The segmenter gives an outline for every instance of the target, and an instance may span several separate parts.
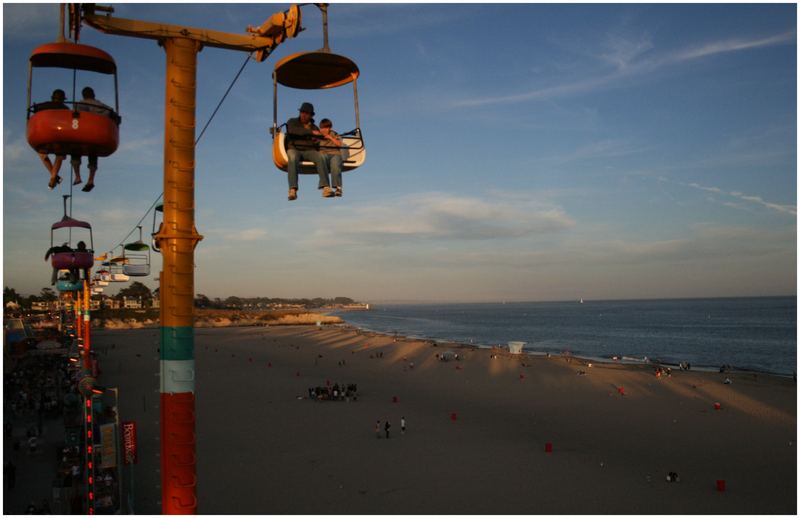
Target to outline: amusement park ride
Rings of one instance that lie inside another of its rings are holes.
[[[108,53],[78,42],[83,23],[108,34],[155,40],[166,52],[163,204],[154,212],[153,246],[144,243],[139,225],[139,240],[123,245],[121,255],[108,259],[108,254],[101,255],[101,269],[77,282],[79,271],[88,272],[94,262],[93,250],[54,253],[51,260],[53,268],[70,270],[72,282],[58,286],[64,295],[74,297],[77,316],[83,310],[83,326],[79,316],[75,325],[85,361],[89,359],[89,294],[114,281],[125,282],[132,276],[149,276],[151,249],[162,254],[163,264],[159,280],[161,331],[161,394],[160,401],[162,514],[193,514],[197,512],[196,477],[194,332],[193,328],[194,250],[201,237],[194,225],[195,119],[197,67],[197,53],[205,46],[251,53],[256,61],[263,62],[279,44],[303,31],[299,5],[271,15],[260,27],[247,29],[247,34],[235,34],[206,29],[113,17],[113,8],[92,4],[62,4],[59,40],[39,46],[31,54],[28,81],[27,135],[30,146],[39,153],[109,156],[118,148],[120,120],[116,62]],[[327,4],[314,4],[322,11],[324,44],[322,49],[289,55],[274,66],[273,77],[272,159],[279,170],[287,171],[285,133],[277,123],[278,85],[299,89],[329,89],[353,83],[355,129],[342,135],[343,171],[354,170],[364,163],[366,153],[359,118],[357,81],[360,71],[350,58],[332,53],[328,45]],[[33,71],[44,66],[114,75],[115,111],[109,115],[81,111],[73,91],[72,107],[54,109],[30,102]],[[88,230],[92,248],[91,224],[67,216],[66,199],[63,218],[52,225],[52,231],[68,229],[72,241],[72,230]],[[91,456],[87,456],[87,513],[93,514]],[[90,368],[81,384],[87,402],[95,392]],[[64,38],[65,8],[69,9],[70,42]],[[163,221],[155,231],[155,212],[163,212]],[[314,173],[309,164],[303,164],[303,173]],[[87,403],[88,417],[91,423],[91,404]]]

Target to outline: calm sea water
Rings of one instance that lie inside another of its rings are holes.
[[[561,353],[567,351],[582,357],[604,360],[617,356],[629,361],[640,361],[644,358],[670,363],[689,361],[693,367],[717,368],[724,363],[736,368],[790,375],[795,371],[797,362],[796,301],[794,297],[664,300],[562,302],[461,304],[374,305],[370,311],[338,312],[351,325],[374,331],[437,340],[492,346],[514,340],[526,341],[525,351],[535,353]]]

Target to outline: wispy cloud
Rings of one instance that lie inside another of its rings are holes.
[[[18,138],[4,142],[3,152],[4,162],[6,166],[15,165],[22,159],[25,153],[32,152],[31,148],[27,144],[22,138]]]
[[[751,205],[756,205],[777,212],[793,216],[797,216],[797,206],[788,204],[780,204],[767,201],[759,196],[749,195],[743,193],[739,191],[726,191],[718,187],[710,186],[706,186],[693,182],[689,183],[671,180],[665,177],[661,176],[657,180],[664,182],[671,183],[719,195],[729,196]],[[740,209],[745,207],[739,203],[724,202],[723,205]]]
[[[402,33],[406,34],[415,29],[425,28],[429,29],[441,25],[450,25],[457,24],[462,19],[472,16],[474,10],[465,5],[455,11],[448,6],[408,4],[338,4],[334,19],[332,15],[330,22],[331,30],[339,39],[362,38]],[[303,24],[313,28],[316,21]],[[363,19],[370,19],[371,23],[365,24]],[[312,16],[317,16],[312,10]]]
[[[241,241],[259,241],[265,239],[268,234],[266,230],[262,228],[251,228],[245,229],[224,235],[227,240]]]
[[[581,145],[570,151],[549,156],[545,156],[534,160],[534,162],[555,165],[560,165],[576,161],[595,159],[614,158],[633,155],[645,151],[645,147],[637,147],[630,139],[624,138],[608,138],[594,141]]]
[[[609,35],[607,40],[606,51],[601,53],[600,57],[614,66],[620,71],[628,68],[638,57],[652,49],[653,45],[649,37],[645,37],[635,40],[624,38],[614,35]]]
[[[555,232],[572,227],[575,223],[560,207],[530,198],[524,199],[518,194],[513,203],[501,196],[490,194],[482,198],[456,196],[442,193],[403,198],[387,205],[364,207],[350,210],[334,218],[337,222],[336,240],[332,243],[328,237],[328,231],[320,231],[313,240],[318,244],[350,244],[379,245],[437,241],[462,241],[516,239],[528,236]]]
[[[601,88],[622,84],[622,80],[650,73],[665,67],[720,54],[771,46],[795,43],[797,33],[792,31],[759,38],[727,40],[707,43],[658,55],[651,55],[652,46],[647,39],[636,42],[628,42],[611,38],[611,51],[600,56],[615,67],[615,71],[603,73],[578,80],[552,85],[515,94],[458,100],[450,104],[452,108],[498,104],[548,99],[595,90]],[[646,58],[636,59],[646,53]]]
[[[715,42],[711,42],[701,46],[687,49],[677,52],[668,59],[669,62],[677,62],[686,61],[719,54],[738,51],[770,46],[794,43],[796,39],[796,31],[790,31],[774,35],[761,38],[751,39],[732,39]]]

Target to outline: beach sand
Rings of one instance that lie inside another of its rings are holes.
[[[578,359],[501,356],[492,360],[492,351],[369,334],[342,327],[295,326],[195,329],[198,497],[199,514],[600,514],[797,514],[796,384],[792,379],[745,373],[725,374],[674,370],[670,378],[656,378],[651,367],[596,363],[590,368]],[[122,419],[137,421],[140,463],[135,466],[134,495],[136,514],[160,514],[158,442],[158,329],[97,331],[91,340],[101,362],[100,384],[119,387]],[[311,401],[307,388],[327,383],[358,383],[358,402]],[[374,427],[376,420],[391,420],[391,439],[375,438]],[[434,355],[451,349],[459,353],[461,361],[439,362]],[[669,471],[680,475],[680,483],[665,482]],[[407,420],[407,433],[400,435],[400,416]],[[717,491],[716,480],[725,480],[726,491]]]

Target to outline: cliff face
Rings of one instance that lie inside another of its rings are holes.
[[[231,327],[277,325],[313,325],[318,323],[325,324],[338,324],[344,321],[340,318],[299,310],[257,311],[214,310],[199,309],[195,308],[194,327]],[[112,329],[131,329],[147,327],[156,327],[160,325],[158,319],[116,318],[101,318],[92,321],[92,325],[97,328]]]

